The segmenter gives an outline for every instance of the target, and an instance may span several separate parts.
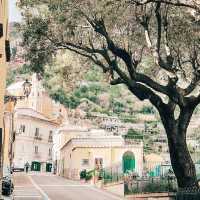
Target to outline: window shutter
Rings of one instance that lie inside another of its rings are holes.
[[[10,47],[10,43],[8,39],[7,41],[6,39],[5,44],[6,57],[6,61],[9,62],[11,57]]]
[[[0,37],[4,36],[3,35],[3,25],[4,24],[0,23]]]

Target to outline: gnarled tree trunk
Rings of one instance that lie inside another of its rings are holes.
[[[195,166],[188,149],[186,141],[186,134],[189,123],[194,109],[189,108],[185,107],[187,108],[182,108],[180,112],[179,118],[176,120],[173,113],[168,114],[170,113],[161,114],[161,118],[163,122],[167,135],[168,139],[168,143],[171,161],[172,167],[174,171],[175,175],[177,179],[179,189],[183,190],[187,188],[198,188],[197,178],[196,175]]]
[[[168,139],[169,150],[171,159],[171,163],[178,182],[178,187],[182,189],[190,187],[197,187],[197,180],[196,175],[195,166],[192,160],[189,152],[187,146],[185,138],[181,136],[175,136]]]

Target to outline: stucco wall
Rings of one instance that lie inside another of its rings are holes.
[[[0,82],[0,128],[3,128],[3,121],[4,103],[5,85],[6,75],[7,67],[5,51],[5,40],[7,40],[8,33],[7,32],[7,28],[8,24],[7,23],[8,18],[7,1],[3,0],[4,1],[0,1],[0,22],[3,26],[3,35],[4,36],[0,37],[0,73],[1,77]]]
[[[141,194],[131,195],[127,195],[126,198],[128,200],[174,200],[176,199],[175,194],[171,193],[151,193],[147,194]]]
[[[16,135],[16,139],[14,145],[14,158],[13,162],[16,167],[23,167],[24,165],[27,161],[31,164],[32,161],[46,162],[52,160],[52,155],[49,156],[49,149],[53,147],[53,143],[52,142],[48,142],[49,136],[50,131],[54,131],[56,127],[54,126],[50,123],[36,119],[24,117],[19,117],[15,118],[15,129],[18,134]],[[36,128],[39,128],[39,135],[41,136],[42,140],[38,140],[34,139],[35,131]],[[25,125],[25,133],[21,132],[19,135],[19,131],[20,125]],[[35,146],[38,146],[38,154],[35,154]]]
[[[79,178],[79,172],[84,169],[89,170],[91,170],[95,168],[95,158],[102,158],[103,160],[103,166],[104,168],[114,166],[114,165],[122,163],[122,159],[123,155],[126,151],[131,151],[135,154],[136,171],[140,174],[138,175],[142,175],[143,165],[143,153],[142,146],[138,147],[131,146],[127,147],[124,146],[118,147],[73,147],[71,143],[70,143],[62,149],[61,154],[61,159],[64,164],[63,169],[64,174],[63,175],[69,178],[75,178],[75,179]],[[83,165],[82,163],[82,159],[86,159],[90,160],[88,165]],[[71,173],[73,170],[73,174],[77,175],[77,177],[73,177]]]
[[[5,41],[8,40],[8,1],[6,0],[1,0],[0,3],[0,23],[3,27],[3,35],[1,35],[0,40],[0,77],[1,75],[0,82],[0,133],[2,137],[0,138],[3,138],[4,131],[3,122],[4,104],[4,99],[6,83],[7,64],[6,59],[5,45]],[[0,168],[0,180],[2,177],[2,171]],[[0,188],[0,194],[1,192],[1,186]],[[1,165],[2,167],[2,162]],[[2,148],[1,150],[3,150]],[[0,160],[2,160],[1,158]]]

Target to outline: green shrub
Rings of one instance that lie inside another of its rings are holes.
[[[154,114],[155,112],[154,108],[151,106],[144,106],[140,112],[144,114]]]
[[[135,130],[131,128],[130,128],[127,133],[124,137],[127,139],[143,139],[143,133]]]
[[[137,121],[137,119],[132,117],[120,117],[120,120],[125,123],[136,123]]]
[[[100,170],[98,174],[98,179],[101,180],[103,179],[104,175],[104,171],[102,170]]]
[[[163,192],[167,192],[171,191],[176,192],[177,188],[175,187],[178,187],[174,184],[168,183],[168,181],[166,180],[161,180],[157,182],[153,182],[153,179],[152,181],[148,183],[143,187],[139,187],[139,185],[135,185],[135,186],[131,188],[130,189],[126,183],[125,186],[125,194],[128,195],[126,194],[143,193],[154,193]]]
[[[80,104],[80,100],[75,96],[68,96],[64,90],[62,89],[58,89],[58,90],[51,93],[50,94],[51,98],[55,99],[54,100],[59,102],[65,106],[69,108],[75,109],[73,108],[75,108]]]
[[[111,172],[107,171],[104,171],[103,175],[104,183],[104,184],[112,182],[112,176]]]
[[[97,96],[89,96],[88,99],[93,102],[96,103],[97,103],[98,99]]]
[[[94,82],[103,80],[103,75],[101,71],[96,66],[92,66],[90,70],[86,73],[84,79],[85,77],[85,80]]]
[[[86,177],[86,172],[87,174],[86,170],[82,170],[80,173],[80,179],[85,179]]]
[[[91,180],[93,176],[92,173],[88,172],[87,171],[85,179],[86,181]]]
[[[144,187],[143,192],[148,192],[150,193],[153,192],[151,193],[156,192],[165,192],[169,190],[169,186],[167,182],[151,182],[153,183],[149,183]]]

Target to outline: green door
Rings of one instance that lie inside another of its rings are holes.
[[[128,171],[134,171],[135,169],[135,158],[133,153],[131,152],[126,152],[125,154],[124,152],[123,159],[123,172],[126,173]]]
[[[40,171],[41,169],[41,163],[36,161],[33,161],[31,165],[31,170],[34,171]]]
[[[51,172],[52,170],[52,164],[51,163],[47,163],[46,166],[46,172]]]

